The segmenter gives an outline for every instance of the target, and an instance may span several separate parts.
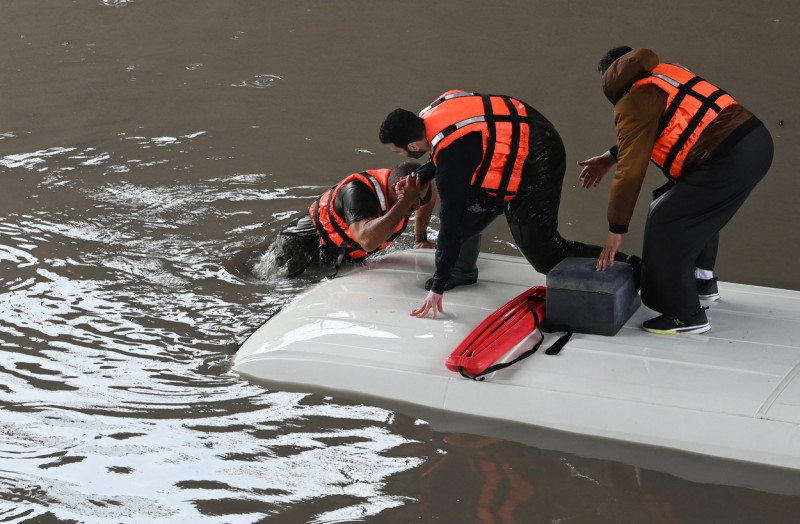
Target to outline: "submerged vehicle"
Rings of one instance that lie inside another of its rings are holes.
[[[738,465],[767,467],[762,476],[779,484],[768,488],[800,494],[800,483],[781,482],[776,468],[791,476],[800,473],[800,292],[723,282],[718,283],[722,298],[707,311],[712,330],[702,334],[655,335],[641,330],[641,323],[657,314],[641,305],[614,336],[575,332],[560,352],[554,356],[542,350],[479,381],[463,377],[444,365],[450,354],[481,322],[510,300],[534,286],[546,286],[546,276],[536,273],[522,257],[480,254],[478,283],[446,292],[443,312],[435,319],[409,316],[425,295],[423,284],[435,270],[433,250],[409,250],[390,253],[343,276],[316,284],[259,327],[241,346],[232,361],[233,370],[266,387],[337,395],[420,416],[441,428],[509,438],[547,448],[580,447],[583,453],[626,461],[647,461],[665,451],[659,464],[647,464],[666,471],[695,466],[701,458],[717,461],[715,469],[724,482],[752,485],[750,480],[737,480]],[[520,344],[532,344],[544,336],[543,349],[559,337],[536,330]],[[708,469],[674,473],[703,480]]]

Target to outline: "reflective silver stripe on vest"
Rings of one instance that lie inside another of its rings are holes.
[[[461,128],[474,123],[479,122],[486,122],[485,116],[476,116],[461,121],[449,126],[446,130],[439,133],[431,139],[431,145],[432,149],[435,149],[440,141],[448,135]]]
[[[476,93],[470,92],[461,92],[457,93],[452,93],[436,100],[431,104],[419,112],[419,116],[422,117],[425,113],[429,111],[434,107],[446,101],[456,98],[467,96],[477,96]]]
[[[651,76],[658,78],[672,85],[673,87],[678,88],[681,84],[677,81],[669,77],[662,74],[656,73],[651,73]]]
[[[381,212],[384,214],[387,212],[387,204],[383,190],[380,185],[379,181],[374,177],[370,175],[366,175],[366,177],[372,184],[380,203]]]
[[[670,84],[674,87],[678,88],[681,84],[677,81],[663,74],[659,73],[652,73],[651,71],[651,76],[661,79]],[[682,69],[692,75],[695,76],[689,69],[682,65],[677,63],[669,63],[665,64],[667,65],[675,67]]]

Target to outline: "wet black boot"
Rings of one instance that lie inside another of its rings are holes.
[[[448,290],[461,285],[469,285],[477,282],[478,274],[477,261],[480,251],[481,235],[477,234],[469,238],[462,243],[460,247],[459,255],[451,275],[446,284],[444,289]],[[430,290],[433,282],[433,278],[429,278],[425,284],[425,289]]]

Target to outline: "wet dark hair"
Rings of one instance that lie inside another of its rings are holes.
[[[404,161],[399,164],[393,168],[392,172],[387,182],[391,185],[393,185],[398,182],[402,178],[411,174],[420,167],[419,163],[415,161]]]
[[[425,129],[423,120],[417,115],[407,110],[398,108],[391,112],[380,126],[379,139],[383,144],[387,144],[391,143],[398,147],[405,148],[412,142],[419,140],[425,137]]]
[[[634,50],[628,46],[619,46],[611,49],[605,53],[598,63],[598,70],[603,76],[610,66],[619,58]]]
[[[395,184],[401,179],[417,171],[421,166],[417,161],[404,161],[397,165],[393,170],[389,177],[388,182],[389,186],[393,186]],[[420,205],[424,205],[428,203],[432,197],[432,185],[425,194],[420,198]]]

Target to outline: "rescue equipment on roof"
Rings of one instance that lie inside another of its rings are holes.
[[[546,286],[535,286],[522,293],[496,310],[477,326],[459,345],[450,355],[445,362],[447,368],[473,380],[483,380],[489,374],[512,365],[536,352],[544,341],[543,332],[550,333],[558,331],[567,332],[546,350],[547,355],[557,355],[572,336],[572,330],[566,325],[552,325],[547,323],[545,311],[546,299]],[[538,340],[528,349],[518,347],[538,329]]]

